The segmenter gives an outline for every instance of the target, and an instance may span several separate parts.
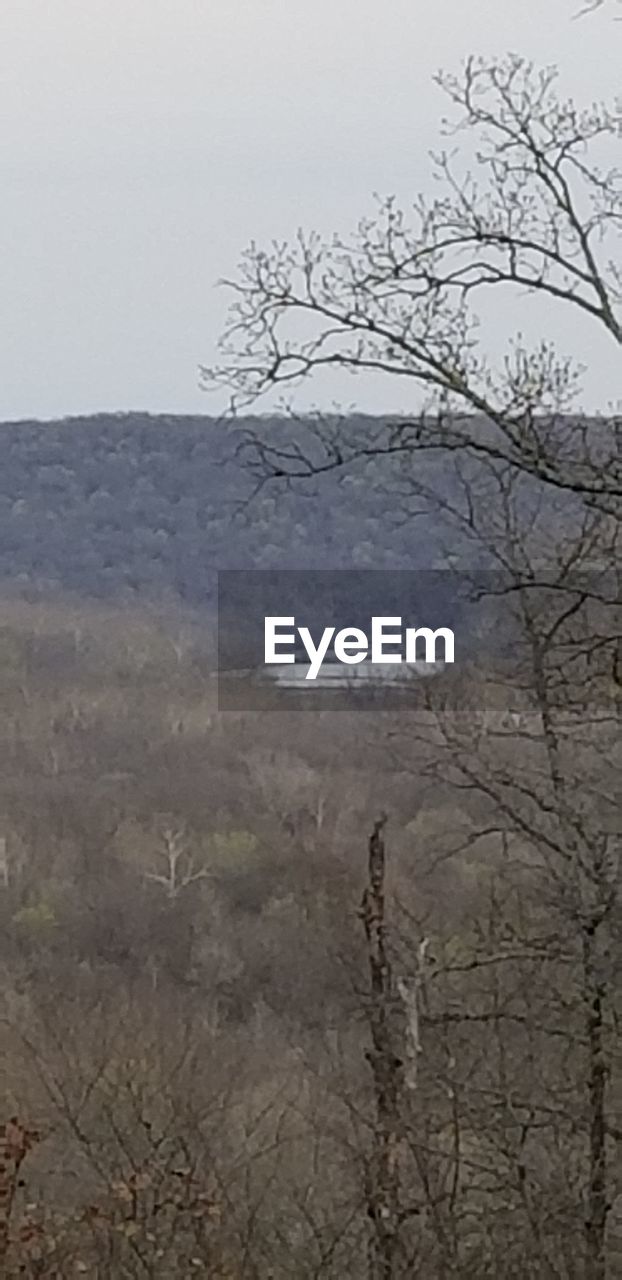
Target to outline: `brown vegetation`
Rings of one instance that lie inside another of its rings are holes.
[[[557,721],[554,744],[537,708],[520,722],[475,709],[470,717],[431,704],[426,716],[373,713],[218,714],[206,671],[168,642],[171,622],[85,608],[78,616],[12,603],[4,609],[3,643],[14,659],[3,675],[2,1081],[8,1116],[3,1173],[6,1275],[361,1277],[384,1251],[384,1276],[583,1277],[592,1240],[604,1242],[611,1276],[621,1255],[616,1155],[620,1080],[617,1036],[620,960],[614,817],[618,786],[617,727],[602,714],[598,725]],[[371,820],[384,808],[391,812],[381,922],[376,842],[364,910],[369,956],[357,917]],[[370,1228],[381,1247],[370,1264]]]

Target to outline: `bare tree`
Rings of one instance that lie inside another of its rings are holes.
[[[160,859],[164,861],[164,871],[151,871],[145,872],[146,879],[162,886],[171,902],[176,900],[182,891],[208,877],[209,872],[206,866],[196,866],[194,858],[189,848],[189,842],[183,830],[171,825],[165,824],[161,834],[161,846],[158,851]]]
[[[556,95],[554,70],[539,71],[517,56],[498,63],[469,58],[461,77],[439,76],[454,113],[444,129],[453,146],[440,152],[434,164],[444,192],[433,201],[418,197],[409,216],[391,198],[381,203],[377,216],[362,220],[352,237],[329,240],[300,232],[295,242],[265,251],[251,245],[234,280],[230,326],[222,339],[223,364],[205,372],[206,383],[228,386],[238,407],[273,389],[287,389],[326,367],[406,378],[420,394],[416,418],[390,421],[349,432],[344,421],[312,420],[290,444],[249,435],[243,449],[259,483],[273,476],[291,481],[350,466],[357,459],[393,460],[440,448],[507,462],[556,488],[572,492],[619,516],[622,499],[621,420],[615,411],[587,419],[576,415],[581,371],[546,339],[530,350],[521,337],[511,339],[504,359],[496,366],[483,348],[478,325],[490,291],[506,293],[512,301],[526,292],[590,325],[612,343],[615,360],[622,342],[622,278],[617,262],[622,221],[622,180],[619,170],[599,164],[598,156],[618,139],[622,117],[618,107],[596,106],[583,110]],[[464,137],[475,153],[475,173],[461,164],[453,144]]]
[[[240,448],[259,487],[272,480],[291,485],[360,464],[401,503],[406,519],[426,502],[488,554],[513,602],[521,659],[513,671],[488,671],[456,707],[431,690],[428,719],[391,724],[388,737],[400,769],[414,757],[443,795],[467,797],[475,824],[467,842],[441,850],[445,866],[479,845],[486,851],[491,902],[453,938],[449,920],[429,924],[405,915],[393,957],[387,951],[382,900],[367,897],[367,932],[375,1000],[374,1079],[383,1152],[399,1144],[411,1157],[399,1174],[384,1160],[384,1237],[376,1235],[385,1275],[399,1274],[394,1226],[404,1203],[427,1224],[416,1239],[401,1229],[406,1274],[585,1277],[600,1280],[615,1274],[618,1226],[609,1229],[620,1177],[614,1151],[621,1064],[615,1038],[620,1015],[619,672],[619,595],[615,589],[622,511],[622,420],[617,410],[581,414],[581,370],[546,340],[530,348],[523,337],[510,338],[505,357],[495,364],[483,346],[479,326],[491,293],[514,300],[526,293],[606,338],[617,361],[622,341],[622,276],[618,264],[622,215],[622,176],[598,158],[620,139],[620,107],[580,109],[556,95],[555,74],[511,57],[500,64],[469,59],[461,77],[440,76],[454,115],[445,128],[449,139],[473,142],[475,176],[449,146],[435,158],[443,193],[436,200],[417,199],[410,217],[389,200],[348,239],[300,234],[294,244],[247,251],[237,280],[221,366],[205,377],[231,389],[234,409],[332,367],[407,379],[420,396],[416,417],[357,423],[321,415],[291,425],[290,437],[248,431]],[[392,963],[399,963],[403,1004],[418,1065],[417,1088],[395,1098],[398,1064],[387,1075],[386,1013]],[[425,485],[415,463],[421,451],[441,451],[457,480],[457,499]],[[382,865],[381,827],[373,835],[374,866]],[[500,683],[505,705],[496,709],[490,690]]]

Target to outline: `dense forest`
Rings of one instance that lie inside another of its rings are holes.
[[[202,627],[180,609],[6,599],[2,609],[0,843],[1,1080],[7,1115],[0,1167],[4,1275],[33,1277],[210,1276],[210,1280],[362,1277],[366,1272],[370,1219],[380,1187],[398,1197],[405,1275],[511,1278],[546,1275],[577,1277],[589,1159],[584,1136],[593,1120],[600,1057],[612,1076],[606,1135],[612,1191],[618,1078],[619,914],[606,910],[614,865],[606,860],[593,882],[585,865],[572,872],[564,842],[575,831],[579,849],[613,853],[620,746],[615,721],[567,722],[551,759],[537,710],[525,717],[461,716],[433,703],[425,716],[394,712],[224,713],[217,711],[212,656]],[[577,883],[585,878],[598,920],[598,1004],[585,1031],[593,977]],[[622,1258],[619,1200],[609,1210],[609,1257]],[[402,1134],[398,1166],[381,1145],[399,1113]],[[382,892],[382,935],[375,936],[373,885]],[[560,798],[558,768],[571,786]],[[378,937],[387,956],[378,967]]]
[[[358,1275],[366,1246],[360,1163],[366,1157],[365,948],[356,912],[365,862],[368,814],[389,803],[393,811],[393,883],[407,885],[410,863],[424,831],[430,860],[411,906],[432,928],[436,894],[448,892],[446,871],[434,868],[435,833],[442,819],[441,796],[416,776],[415,760],[397,771],[385,755],[374,717],[219,716],[202,636],[174,617],[108,606],[82,608],[8,601],[3,604],[1,842],[2,1089],[9,1112],[25,1119],[38,1138],[7,1129],[7,1152],[16,1166],[23,1142],[29,1147],[26,1190],[15,1193],[22,1263],[28,1275],[210,1275]],[[466,895],[451,911],[457,933],[482,872],[477,854],[459,871]],[[321,1185],[314,1170],[328,1160],[338,1190]]]
[[[256,492],[251,473],[237,463],[240,445],[261,420],[246,419],[228,426],[211,418],[121,413],[49,422],[25,422],[0,425],[0,578],[19,590],[63,590],[96,597],[171,597],[199,607],[213,599],[216,568],[433,567],[441,558],[438,524],[430,521],[416,532],[404,520],[387,521],[386,503],[366,478],[364,468],[345,476],[327,477],[323,485],[298,486],[295,493]],[[260,423],[273,440],[287,439],[291,426],[284,418]],[[350,419],[352,432],[368,427],[374,419]]]
[[[387,1275],[490,1280],[582,1276],[583,1250],[606,1243],[613,1276],[622,1256],[622,1214],[618,1183],[620,933],[618,812],[620,755],[614,602],[603,594],[611,559],[610,525],[565,494],[535,502],[533,477],[428,462],[417,465],[415,495],[397,468],[370,486],[365,463],[287,484],[263,469],[264,445],[298,458],[315,445],[314,425],[252,419],[226,428],[208,420],[120,416],[5,426],[1,539],[5,584],[0,631],[0,967],[2,972],[1,1079],[7,1118],[0,1142],[0,1256],[6,1276],[235,1280],[354,1280],[371,1273],[370,1239]],[[211,613],[217,567],[445,566],[447,513],[452,550],[477,546],[502,567],[517,595],[525,642],[521,675],[480,670],[459,698],[436,684],[415,706],[387,710],[219,711]],[[546,547],[552,594],[539,602],[522,587]],[[592,564],[589,589],[576,590],[568,566]],[[375,419],[350,419],[351,440],[379,430]],[[602,636],[594,625],[594,601],[605,614]]]

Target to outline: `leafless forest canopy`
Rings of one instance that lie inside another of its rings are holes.
[[[32,589],[30,599],[6,596],[0,633],[2,718],[1,861],[4,1087],[11,1119],[5,1132],[6,1267],[43,1275],[361,1276],[375,1263],[369,1245],[378,1237],[395,1275],[580,1276],[590,1210],[607,1220],[607,1266],[616,1274],[620,1225],[617,1195],[620,926],[618,899],[619,673],[614,631],[551,634],[552,611],[524,613],[527,661],[522,690],[473,688],[472,711],[434,698],[419,712],[218,713],[213,643],[206,616],[169,598],[161,608],[126,597],[96,601]],[[585,549],[609,570],[609,524],[571,504],[574,519],[555,520],[560,620],[567,611],[565,566]],[[474,518],[477,536],[503,546],[518,575],[544,538],[513,537],[514,488],[503,471],[495,504],[480,500]],[[386,869],[367,852],[375,820],[385,812]]]

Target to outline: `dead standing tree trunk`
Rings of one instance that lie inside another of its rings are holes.
[[[589,1139],[589,1174],[587,1192],[587,1214],[585,1224],[586,1256],[586,1280],[606,1280],[607,1271],[606,1240],[607,1217],[609,1212],[606,1149],[607,1124],[606,1111],[607,1066],[604,1043],[603,999],[605,994],[604,985],[598,980],[594,955],[597,921],[593,920],[584,928],[583,959],[586,991],[588,1046],[588,1087],[590,1126]]]
[[[371,1066],[375,1099],[375,1114],[373,1126],[373,1150],[368,1171],[366,1192],[368,1213],[373,1225],[373,1232],[370,1244],[370,1280],[395,1280],[399,1249],[400,1209],[398,1152],[400,1129],[400,1098],[404,1065],[394,1051],[394,1001],[390,963],[387,955],[385,905],[385,847],[383,833],[387,816],[382,816],[375,824],[369,842],[368,883],[363,894],[361,913],[365,931],[371,983],[369,1013],[372,1047],[367,1056]]]

